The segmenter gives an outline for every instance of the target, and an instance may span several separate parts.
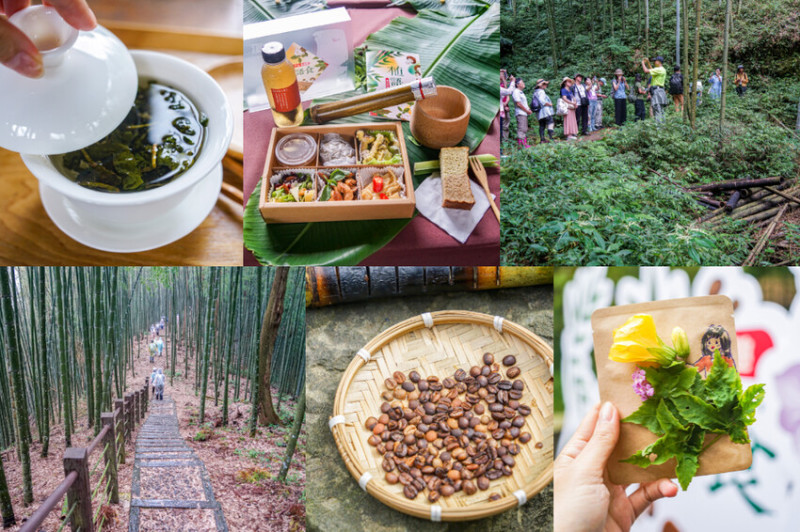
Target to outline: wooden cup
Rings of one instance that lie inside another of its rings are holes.
[[[410,125],[411,132],[420,144],[429,148],[438,149],[457,145],[465,137],[470,117],[471,105],[469,100],[465,94],[454,88],[446,86],[438,86],[436,96],[428,99],[418,100],[413,107]]]

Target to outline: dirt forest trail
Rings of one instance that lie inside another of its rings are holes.
[[[131,503],[128,528],[129,532],[182,531],[224,532],[228,530],[220,503],[216,501],[208,473],[203,462],[186,443],[180,433],[175,402],[168,396],[162,401],[152,400],[149,415],[137,435],[134,467],[132,476]]]

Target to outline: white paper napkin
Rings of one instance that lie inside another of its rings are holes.
[[[415,191],[417,211],[462,244],[467,240],[490,206],[484,191],[480,185],[470,179],[471,189],[476,202],[470,210],[447,208],[442,207],[442,194],[441,177],[437,174],[431,174]]]

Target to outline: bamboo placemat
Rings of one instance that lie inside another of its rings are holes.
[[[411,515],[436,521],[460,521],[484,518],[523,504],[551,482],[553,477],[553,413],[552,348],[528,329],[499,317],[467,311],[441,311],[421,315],[396,324],[374,338],[359,350],[342,377],[335,397],[331,429],[339,451],[348,469],[363,489],[392,508]],[[381,462],[383,457],[366,442],[371,433],[364,427],[367,417],[379,415],[384,381],[395,371],[409,372],[415,370],[424,376],[435,375],[444,379],[460,367],[466,371],[473,365],[482,365],[482,356],[491,351],[497,361],[510,354],[515,355],[525,387],[521,403],[531,406],[531,411],[522,430],[532,434],[532,440],[520,446],[512,476],[492,481],[489,488],[469,496],[462,491],[431,504],[422,494],[412,501],[403,496],[401,484],[390,485],[385,480]],[[495,492],[502,498],[490,502],[487,497]]]

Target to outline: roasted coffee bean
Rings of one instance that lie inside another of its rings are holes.
[[[407,472],[402,472],[399,476],[399,482],[404,485],[408,485],[413,481],[413,477]],[[399,463],[398,465],[398,470],[399,468]]]
[[[532,437],[530,433],[526,432],[525,432],[521,434],[520,433],[519,439],[520,443],[524,444],[530,441]]]
[[[427,415],[432,415],[435,413],[436,409],[436,405],[432,402],[428,402],[423,405],[423,409]]]
[[[506,376],[510,379],[515,379],[516,377],[520,375],[521,371],[518,366],[513,366],[507,370]]]
[[[492,373],[491,367],[486,365],[481,368],[481,375],[488,376]]]
[[[408,392],[412,392],[415,390],[415,386],[413,382],[409,381],[405,381],[401,384],[401,388],[405,391]]]
[[[523,395],[521,391],[511,389],[508,393],[510,399],[517,400],[517,401],[521,399]]]
[[[478,488],[482,491],[484,491],[488,489],[490,485],[490,481],[484,476],[480,476],[477,480],[477,484]]]
[[[508,407],[515,410],[519,407],[520,404],[518,400],[512,399],[509,397],[507,404]]]
[[[382,423],[378,423],[373,427],[372,431],[374,435],[376,435],[380,436],[385,430],[385,425]]]
[[[421,379],[421,377],[419,373],[415,371],[411,371],[408,376],[411,381],[415,383],[418,383]]]
[[[472,408],[473,412],[479,415],[481,415],[485,412],[485,408],[482,404],[478,403]]]
[[[501,499],[501,496],[495,492],[488,497],[488,500],[493,502],[494,501]]]
[[[506,355],[502,360],[503,365],[508,367],[509,366],[514,366],[516,363],[516,358],[512,355]]]
[[[393,394],[391,390],[384,390],[381,394],[381,398],[385,401],[390,401],[394,399]]]
[[[498,479],[503,476],[503,472],[497,469],[490,469],[485,473],[485,477],[489,480],[494,480]]]
[[[443,387],[444,385],[444,388],[450,389],[454,387],[456,383],[455,379],[448,377],[449,378],[445,378],[442,382]]]
[[[376,446],[381,443],[381,439],[380,436],[374,434],[367,439],[368,443],[372,446]]]
[[[407,392],[401,388],[397,387],[393,392],[393,397],[396,399],[400,400],[404,400],[407,396]]]
[[[417,385],[420,392],[424,392],[428,390],[429,388],[429,384],[428,382],[424,380],[420,380]]]
[[[543,447],[543,442],[538,442],[535,444],[535,448],[540,449]]]
[[[384,382],[385,387],[390,390],[394,390],[397,386],[397,382],[393,379],[391,378],[387,378]]]
[[[376,424],[377,426],[378,420],[374,417],[369,417],[365,422],[365,426],[368,430],[372,431],[372,430]]]
[[[508,449],[508,453],[512,455],[517,455],[519,452],[519,447],[516,443],[512,443],[506,448]]]
[[[418,496],[418,491],[415,487],[410,484],[409,484],[404,487],[403,492],[404,496],[409,499],[414,499]]]
[[[502,404],[498,403],[492,403],[490,404],[489,405],[489,411],[492,412],[501,412],[504,410],[504,406]]]
[[[382,463],[382,467],[386,472],[390,472],[394,470],[395,468],[395,462],[389,458],[385,458]]]
[[[477,488],[475,484],[472,480],[465,480],[462,485],[462,488],[466,495],[472,495],[477,492]]]
[[[500,380],[497,384],[498,389],[507,391],[512,389],[512,382],[507,380]]]
[[[460,368],[454,373],[454,377],[457,382],[462,382],[466,379],[467,375],[466,371]]]
[[[385,476],[385,480],[390,484],[392,485],[397,484],[399,480],[397,474],[392,472],[388,472]]]
[[[448,497],[454,494],[455,490],[453,486],[447,484],[443,484],[440,489],[440,492],[443,497]]]
[[[517,412],[522,416],[526,416],[530,415],[531,411],[531,408],[526,405],[522,404],[518,407]]]
[[[490,365],[494,362],[494,358],[493,354],[486,352],[483,356],[483,361],[485,365]]]
[[[406,379],[405,375],[401,372],[399,371],[395,371],[392,376],[396,383],[398,384],[402,384]]]
[[[477,384],[481,387],[486,387],[488,384],[488,378],[482,375],[479,375],[476,379]],[[469,390],[469,385],[468,388]]]
[[[506,431],[503,429],[499,429],[499,428],[492,432],[492,435],[493,439],[497,440],[501,440],[505,435]]]
[[[524,382],[518,379],[513,381],[513,389],[516,390],[520,391],[524,390]]]
[[[496,395],[496,402],[497,402],[504,405],[508,404],[509,400],[508,396],[508,392],[507,392],[503,390],[499,390]]]
[[[506,455],[502,457],[502,459],[505,464],[506,465],[510,467],[514,467],[516,463],[514,457],[509,454]]]
[[[512,427],[509,431],[509,436],[514,439],[519,437],[520,433],[520,429],[517,427]]]
[[[438,501],[441,496],[440,492],[435,490],[430,490],[428,494],[428,500],[430,503],[434,503]]]
[[[444,388],[441,382],[429,382],[429,389],[436,392],[440,391]]]
[[[488,376],[488,383],[492,385],[496,385],[502,380],[502,376],[498,373],[490,373]]]

